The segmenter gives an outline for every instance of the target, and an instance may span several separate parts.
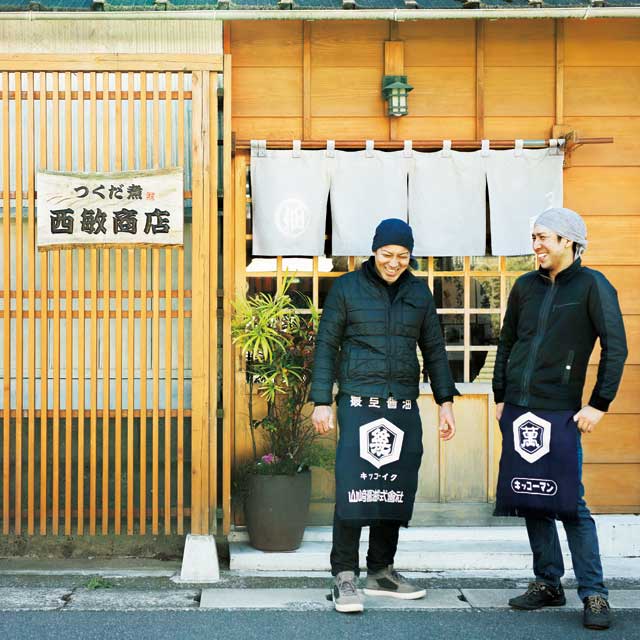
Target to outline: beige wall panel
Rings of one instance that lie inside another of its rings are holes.
[[[487,433],[488,395],[468,395],[455,401],[456,435],[452,441],[441,444],[444,448],[445,471],[445,485],[444,496],[446,502],[465,501],[486,501],[487,497],[488,438]]]
[[[303,122],[301,117],[295,118],[252,118],[234,117],[232,121],[233,131],[235,132],[238,139],[256,139],[277,140],[302,139],[302,132]]]
[[[582,440],[585,463],[640,463],[640,420],[637,415],[624,415],[606,414],[602,421],[598,424],[592,433],[583,435]]]
[[[454,66],[467,67],[475,67],[476,60],[475,43],[475,25],[473,21],[463,20],[456,21],[427,21],[401,22],[398,26],[400,39],[405,41],[405,65],[410,67],[427,66],[435,66],[448,67]]]
[[[311,501],[314,502],[318,502],[334,500],[335,496],[335,477],[333,472],[319,467],[313,467],[312,472]]]
[[[591,215],[640,215],[640,167],[575,167],[571,166],[564,170],[564,200],[565,206],[572,208],[582,214]]]
[[[380,21],[369,22],[361,21],[326,21],[322,22],[312,22],[311,39],[311,60],[312,68],[319,67],[376,67],[382,71],[384,62],[384,41],[388,40],[389,30],[388,22]]]
[[[589,248],[585,255],[585,263],[597,265],[607,264],[614,265],[640,265],[640,257],[640,216],[584,216],[588,229]]]
[[[485,116],[553,116],[555,108],[555,70],[551,67],[522,67],[517,69],[504,67],[489,67],[485,69]]]
[[[625,367],[619,390],[609,409],[609,414],[636,414],[637,419],[640,420],[640,402],[638,392],[640,388],[640,366],[636,365],[627,365]],[[588,369],[583,398],[583,402],[587,403],[594,387],[596,381],[597,365],[590,365]]]
[[[233,113],[235,117],[263,117],[268,116],[279,117],[302,116],[302,70],[293,68],[233,68]]]
[[[554,123],[554,119],[551,115],[542,117],[488,117],[484,119],[485,137],[491,139],[544,139],[549,137]]]
[[[565,69],[564,88],[564,98],[565,120],[570,121],[573,116],[640,116],[640,66],[628,67],[566,67]]]
[[[627,365],[635,365],[640,364],[640,315],[626,315],[624,320],[628,349],[628,356],[626,362]],[[600,357],[600,349],[599,342],[597,342],[590,360],[590,364],[598,364]]]
[[[571,154],[571,166],[640,166],[640,117],[578,117],[574,116],[564,122],[582,137],[614,137],[614,142],[610,144],[584,145]]]
[[[547,20],[513,20],[485,21],[485,66],[490,67],[555,66],[555,26],[553,20]]]
[[[565,40],[565,64],[572,66],[640,66],[640,22],[636,19],[603,19],[601,20],[566,20],[564,28]]]
[[[623,506],[640,505],[640,464],[584,464],[583,469],[583,482],[585,486],[585,494],[588,505],[594,507],[598,505]]]
[[[231,49],[233,57],[233,67],[302,67],[302,22],[288,21],[275,22],[255,21],[241,21],[231,22]]]
[[[495,403],[492,395],[489,398],[489,402],[493,403],[493,407],[489,407],[492,411],[493,417],[491,421],[490,427],[493,431],[493,464],[490,470],[490,484],[489,488],[490,498],[495,500],[499,473],[499,467],[502,450],[502,434],[499,423],[495,418]]]
[[[415,117],[410,116],[397,119],[397,135],[399,139],[423,140],[438,139],[474,139],[476,122],[474,117]],[[410,94],[409,99],[409,110],[412,114],[412,98]]]
[[[251,438],[248,423],[249,424],[247,406],[247,395],[244,389],[240,389],[238,382],[240,376],[236,374],[236,386],[237,406],[233,445],[233,463],[235,466],[251,459],[252,455],[252,449]]]
[[[412,116],[475,116],[475,72],[473,68],[457,67],[444,68],[418,67],[404,67],[409,82],[414,88],[409,97]]]
[[[637,285],[640,281],[640,267],[636,266],[599,266],[592,263],[588,263],[593,267],[601,271],[617,290],[620,304],[623,314],[640,314],[640,286]]]
[[[381,116],[377,118],[373,117],[359,117],[346,119],[338,117],[316,117],[312,119],[311,126],[311,138],[315,140],[335,139],[336,140],[363,140],[367,139],[382,140],[387,140],[389,136],[389,127],[388,118]]]
[[[317,68],[312,72],[311,87],[311,113],[312,117],[325,116],[384,116],[384,103],[381,91],[381,70],[373,68],[364,67],[362,68]]]
[[[202,20],[138,20],[124,12],[119,14],[110,14],[111,19],[80,20],[72,18],[41,20],[7,19],[0,20],[0,53],[53,54],[84,54],[90,53],[149,54],[219,54],[223,53],[222,40],[222,22]]]
[[[333,505],[335,501],[335,479],[334,470],[328,470],[317,467],[312,467],[311,504],[309,524],[329,524],[332,520]],[[338,435],[338,429],[334,429],[333,431],[317,440],[317,444],[328,449],[335,453]],[[337,408],[335,404],[332,406],[334,417],[334,424],[337,424]]]
[[[416,502],[438,502],[440,490],[439,485],[439,471],[440,465],[438,427],[438,414],[437,407],[431,395],[422,395],[419,399],[419,405],[423,431],[423,445],[424,451],[419,474]]]

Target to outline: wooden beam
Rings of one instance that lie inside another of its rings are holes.
[[[563,125],[564,117],[564,22],[562,19],[557,19],[555,22],[555,125]]]
[[[307,138],[312,136],[311,99],[311,79],[312,75],[311,62],[311,50],[312,28],[312,23],[306,20],[303,24],[303,137]]]
[[[484,87],[485,65],[485,33],[484,22],[478,19],[476,22],[476,138],[480,139],[484,139],[484,124],[485,114],[484,95],[485,91]],[[495,144],[491,146],[495,149]]]
[[[404,41],[391,40],[384,43],[384,75],[405,75],[404,68]],[[392,116],[388,118],[389,124],[389,139],[394,140],[398,139],[399,118]],[[392,37],[397,35],[397,29],[391,29]]]
[[[80,55],[52,54],[45,56],[41,54],[21,54],[0,54],[0,68],[7,71],[26,71],[30,70],[47,71],[183,71],[187,72],[201,70],[222,71],[223,56],[219,54],[205,55],[168,53],[158,54],[84,54]]]
[[[384,75],[404,75],[404,41],[386,41],[384,44]]]

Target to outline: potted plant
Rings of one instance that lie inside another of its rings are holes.
[[[317,310],[306,296],[301,296],[302,302],[295,310],[289,289],[293,279],[287,279],[280,291],[273,295],[261,292],[251,296],[239,298],[234,304],[232,339],[244,354],[248,389],[248,409],[253,458],[236,470],[236,487],[244,500],[245,517],[251,546],[268,551],[289,551],[300,547],[308,514],[311,486],[310,465],[326,462],[329,457],[314,443],[316,435],[310,420],[310,411],[305,409],[308,399],[318,318]],[[256,401],[259,394],[266,402],[266,414],[256,417]]]

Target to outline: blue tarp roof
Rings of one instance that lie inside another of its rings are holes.
[[[96,10],[93,0],[0,0],[0,11],[27,11],[31,10],[52,11],[89,11]],[[159,6],[152,0],[104,0],[103,7],[105,11],[155,10],[163,10],[165,6]],[[219,0],[166,0],[166,10],[211,10],[219,7]],[[277,0],[220,0],[223,7],[231,9],[277,9]],[[343,9],[342,0],[293,0],[293,9]],[[406,7],[404,0],[356,0],[356,9],[401,9]],[[533,13],[537,7],[530,5],[529,0],[480,0],[480,8],[486,9],[497,8],[529,8]],[[465,11],[462,7],[463,0],[417,0],[417,7],[421,9],[458,9]],[[549,8],[586,8],[592,5],[591,0],[543,0],[542,6]],[[606,0],[606,7],[621,7],[640,6],[640,0]]]

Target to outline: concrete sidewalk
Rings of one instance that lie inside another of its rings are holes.
[[[142,611],[161,610],[165,611],[186,610],[271,610],[295,611],[332,610],[334,605],[327,598],[329,580],[326,588],[274,588],[248,589],[244,588],[164,589],[135,589],[114,585],[107,588],[90,589],[85,586],[72,588],[23,586],[13,587],[0,586],[0,611]],[[523,587],[507,589],[473,588],[428,588],[426,597],[419,600],[398,600],[391,598],[365,598],[366,609],[388,610],[393,609],[411,610],[434,609],[440,610],[459,609],[508,609],[508,599],[523,592]],[[640,610],[640,588],[610,590],[610,601],[613,609]],[[579,610],[583,606],[573,590],[567,593],[566,609]]]
[[[118,611],[133,610],[233,610],[237,609],[302,611],[331,609],[333,604],[325,599],[331,580],[329,570],[331,527],[309,527],[300,550],[289,553],[266,553],[250,548],[244,531],[233,531],[229,538],[230,560],[228,569],[223,567],[218,582],[204,585],[178,582],[182,562],[131,558],[87,559],[0,559],[0,611],[38,610]],[[402,530],[395,566],[427,591],[427,598],[417,601],[397,601],[385,598],[368,599],[366,607],[374,609],[502,609],[513,595],[522,593],[531,577],[531,554],[524,526],[498,526],[492,527],[415,527]],[[636,516],[596,516],[606,581],[614,608],[640,609],[640,518]],[[575,582],[563,529],[559,527],[567,568],[563,583],[567,592],[569,609],[581,606],[575,594]],[[367,529],[363,534],[361,561],[366,557]]]
[[[179,573],[180,563],[138,559],[100,560],[39,560],[13,559],[0,561],[0,611],[144,611],[255,610],[310,611],[332,610],[332,602],[325,600],[332,580],[328,572],[303,572],[297,571],[275,572],[221,571],[221,581],[210,585],[178,584],[170,579]],[[444,610],[504,609],[509,597],[524,592],[531,572],[518,570],[486,570],[481,571],[427,571],[403,572],[406,576],[427,589],[427,598],[416,601],[400,601],[384,598],[367,598],[367,609]],[[614,559],[618,572],[608,572],[607,579],[613,608],[640,610],[640,558],[630,559]],[[563,580],[568,598],[567,608],[576,609],[580,607],[572,574],[568,572]]]

